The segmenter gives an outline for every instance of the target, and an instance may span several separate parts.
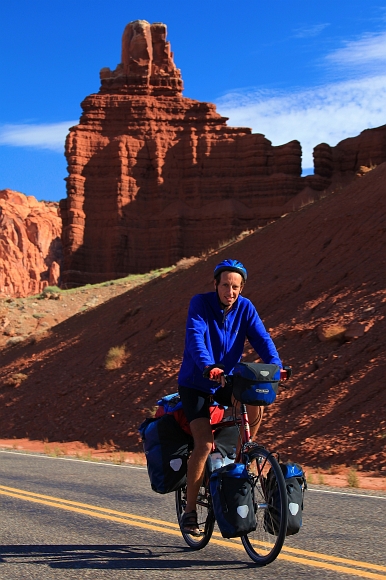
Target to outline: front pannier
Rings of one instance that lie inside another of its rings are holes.
[[[234,367],[232,376],[233,388],[233,394],[236,399],[242,403],[255,406],[266,406],[272,404],[276,397],[280,376],[280,367],[275,364],[251,363],[239,362]]]
[[[304,471],[299,464],[291,462],[280,463],[280,467],[283,473],[285,479],[288,507],[288,518],[286,536],[297,534],[302,526],[303,505],[304,493],[307,488],[307,484]],[[267,500],[269,505],[268,509],[265,513],[264,523],[264,527],[267,532],[273,535],[278,535],[280,521],[278,517],[280,501],[280,493],[277,484],[276,478],[271,470],[267,474],[266,486]]]
[[[237,463],[233,463],[215,470],[210,477],[210,488],[213,504],[214,513],[221,533],[224,538],[231,538],[243,536],[256,529],[256,520],[254,508],[253,489],[245,465]]]

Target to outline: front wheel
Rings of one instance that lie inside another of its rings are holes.
[[[249,461],[249,471],[253,487],[256,522],[256,530],[246,535],[241,537],[244,548],[252,560],[261,566],[269,564],[276,559],[280,552],[286,536],[288,513],[288,507],[285,480],[277,460],[271,453],[262,447],[257,446],[247,454]]]
[[[212,507],[211,500],[207,487],[202,486],[198,495],[196,507],[199,527],[204,530],[202,536],[198,537],[193,536],[181,530],[182,535],[186,543],[194,550],[199,550],[205,547],[208,543],[212,535],[214,527],[215,519]],[[177,517],[181,529],[181,524],[182,516],[185,510],[186,502],[186,485],[175,492],[175,498]]]

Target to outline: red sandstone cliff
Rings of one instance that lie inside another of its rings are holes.
[[[82,104],[83,112],[79,125],[71,129],[66,142],[66,155],[68,162],[67,199],[62,201],[64,264],[62,279],[67,286],[115,278],[175,263],[182,257],[195,255],[247,229],[255,227],[281,215],[281,208],[305,186],[301,176],[301,148],[297,140],[275,148],[262,134],[252,134],[250,129],[228,127],[225,118],[218,114],[213,104],[195,101],[182,96],[182,82],[180,72],[174,64],[164,25],[135,20],[126,27],[122,41],[122,63],[113,71],[107,68],[102,69],[100,92],[87,97]]]
[[[26,196],[20,193],[6,189],[0,191],[0,295],[5,295],[21,297],[41,292],[45,286],[59,283],[59,263],[61,259],[61,220],[58,214],[58,204],[50,202],[39,202],[32,196]]]

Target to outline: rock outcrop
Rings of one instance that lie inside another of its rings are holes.
[[[343,140],[333,147],[325,143],[320,144],[314,148],[314,173],[328,179],[350,178],[362,169],[362,167],[372,168],[386,161],[386,124],[379,127],[371,129],[366,129],[357,136]]]
[[[59,265],[62,259],[61,240],[61,220],[58,214],[58,204],[53,202],[39,202],[33,197],[7,189],[0,191],[0,295],[22,297],[41,292],[48,284],[53,285],[59,283]]]
[[[196,255],[248,229],[254,228],[280,216],[282,207],[305,186],[301,175],[301,147],[297,140],[275,148],[262,134],[252,134],[251,129],[228,127],[226,119],[217,113],[214,105],[182,97],[182,76],[174,63],[164,24],[135,21],[126,26],[122,41],[122,62],[113,71],[106,67],[101,70],[101,86],[98,93],[88,96],[82,103],[83,112],[79,124],[71,129],[66,142],[66,156],[68,161],[67,198],[60,203],[63,228],[64,265],[61,280],[67,286],[98,282],[173,264],[183,257]]]

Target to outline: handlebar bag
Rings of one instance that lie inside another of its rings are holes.
[[[256,529],[256,520],[254,508],[253,489],[245,465],[237,463],[232,463],[215,470],[210,477],[210,490],[212,498],[214,514],[221,533],[224,538],[230,538],[239,537],[249,533]]]
[[[151,487],[157,493],[164,494],[172,492],[183,486],[186,482],[187,463],[189,451],[189,447],[192,443],[192,437],[188,435],[179,425],[173,415],[166,414],[156,419],[146,419],[139,428],[142,440],[147,463],[147,468],[150,481]]]
[[[232,376],[233,388],[233,394],[236,399],[242,403],[254,406],[266,406],[272,404],[275,400],[278,388],[280,377],[280,367],[275,364],[252,363],[246,362],[239,362],[234,367]]]

